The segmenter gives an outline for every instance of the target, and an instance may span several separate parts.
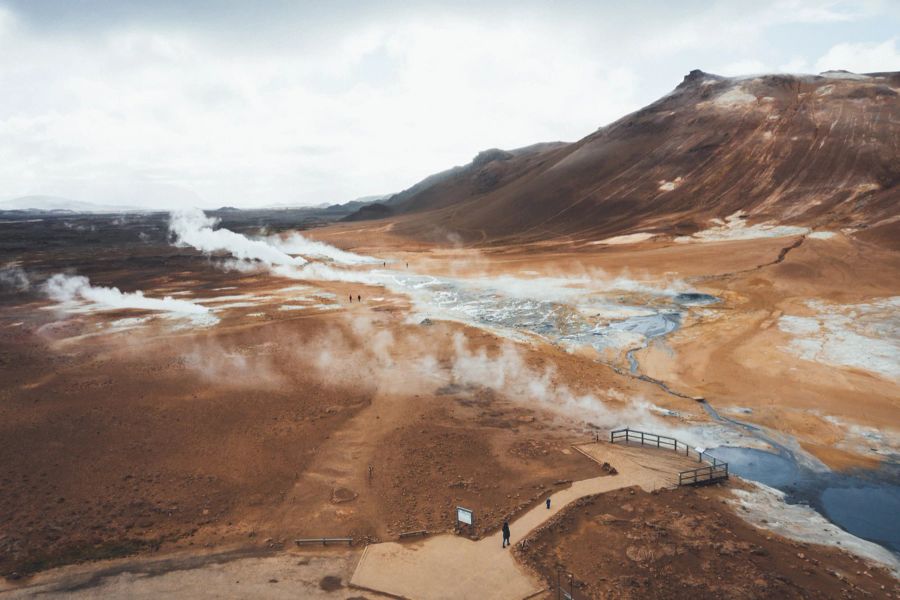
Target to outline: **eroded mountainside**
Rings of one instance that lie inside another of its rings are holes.
[[[686,235],[708,226],[708,221],[743,211],[751,222],[769,221],[810,227],[851,228],[863,236],[884,243],[894,243],[898,229],[898,185],[900,174],[900,73],[858,74],[832,71],[821,75],[767,75],[731,79],[693,70],[675,90],[656,102],[605,127],[575,143],[540,144],[513,151],[492,150],[483,152],[471,163],[430,177],[385,202],[388,209],[376,214],[396,219],[395,231],[413,237],[439,239],[451,233],[467,241],[525,241],[564,236],[593,239],[638,232]]]

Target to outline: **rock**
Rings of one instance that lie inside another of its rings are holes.
[[[332,497],[331,501],[334,503],[341,503],[350,502],[354,500],[358,497],[357,493],[347,488],[335,488],[332,493]]]

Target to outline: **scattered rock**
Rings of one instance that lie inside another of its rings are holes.
[[[332,502],[337,504],[338,503],[344,503],[354,501],[359,495],[351,489],[341,487],[343,488],[335,488],[332,493]]]
[[[331,575],[327,575],[320,580],[319,585],[320,589],[324,590],[329,592],[337,590],[343,587],[342,581],[340,577]]]

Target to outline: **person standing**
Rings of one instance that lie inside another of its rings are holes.
[[[546,507],[549,511],[551,504],[551,500],[549,496],[546,500]]]
[[[352,294],[353,293],[349,294],[349,300],[351,304],[352,302]]]
[[[510,530],[509,526],[508,521],[504,521],[502,528],[503,545],[501,546],[504,548],[510,545]]]

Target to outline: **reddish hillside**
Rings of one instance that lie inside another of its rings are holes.
[[[481,153],[472,163],[432,176],[388,200],[399,234],[439,239],[453,233],[469,241],[534,240],[562,236],[596,239],[633,232],[689,233],[706,227],[709,219],[746,211],[750,220],[827,227],[869,228],[865,235],[884,241],[897,238],[900,161],[900,73],[860,75],[834,71],[817,76],[770,75],[730,79],[693,70],[674,91],[650,105],[572,144],[544,144],[510,152],[492,150]]]

